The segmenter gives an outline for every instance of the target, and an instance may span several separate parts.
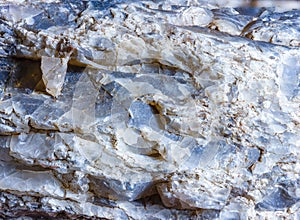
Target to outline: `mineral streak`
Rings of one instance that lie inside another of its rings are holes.
[[[300,85],[300,10],[280,12],[270,8],[227,8],[216,1],[81,1],[5,1],[0,4],[0,208],[0,218],[33,218],[138,219],[300,219]]]

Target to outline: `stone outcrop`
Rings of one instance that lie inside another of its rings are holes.
[[[299,218],[300,126],[300,29],[300,10],[281,12],[266,8],[227,8],[213,1],[177,1],[37,1],[24,3],[8,2],[0,4],[0,167],[0,218],[16,218],[24,216],[29,218],[102,219],[254,219]]]

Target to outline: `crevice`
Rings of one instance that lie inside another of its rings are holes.
[[[258,159],[259,162],[262,162],[263,161],[263,157],[265,153],[265,150],[261,148],[258,147],[259,151],[260,151],[260,155]]]
[[[24,90],[27,94],[30,90],[31,92],[33,91],[43,93],[47,94],[46,93],[46,87],[43,82],[42,77],[42,73],[40,68],[41,62],[36,60],[25,59],[19,58],[14,58],[13,61],[15,64],[15,66],[13,70],[10,74],[11,76],[9,81],[8,86],[19,89]]]

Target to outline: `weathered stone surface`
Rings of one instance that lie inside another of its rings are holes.
[[[226,8],[224,2],[178,1],[43,1],[28,3],[5,2],[0,4],[0,56],[0,218],[27,216],[33,218],[40,216],[52,218],[159,219],[269,219],[284,218],[297,219],[300,215],[299,204],[300,94],[299,89],[300,75],[300,14],[298,10],[284,12],[266,8]]]

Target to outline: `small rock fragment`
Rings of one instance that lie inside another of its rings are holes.
[[[65,78],[66,73],[67,69],[67,65],[69,60],[68,58],[58,58],[41,56],[41,63],[42,77],[43,81],[46,86],[46,91],[54,97],[58,97],[60,95]]]

